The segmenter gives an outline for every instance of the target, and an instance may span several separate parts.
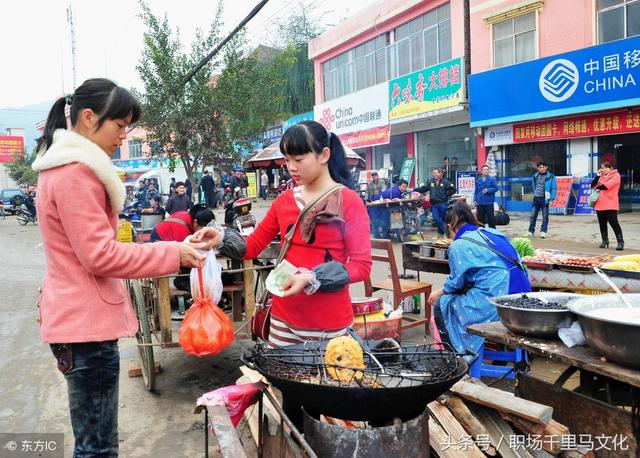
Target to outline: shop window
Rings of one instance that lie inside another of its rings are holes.
[[[457,171],[475,170],[477,157],[476,150],[476,139],[468,125],[461,125],[418,132],[417,136],[418,174],[418,183],[426,183],[431,177],[434,168],[441,168],[448,179],[455,180]]]
[[[640,0],[597,0],[598,39],[599,43],[604,43],[623,38],[640,35]]]
[[[139,158],[143,157],[142,148],[142,141],[138,139],[128,140],[129,157],[130,159]]]
[[[493,43],[494,67],[497,68],[522,62],[534,59],[536,58],[536,46],[535,48],[536,37],[535,12],[527,14],[493,24]]]

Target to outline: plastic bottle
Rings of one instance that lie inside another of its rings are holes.
[[[413,304],[412,313],[417,314],[421,313],[421,301],[420,294],[417,294],[413,295]]]

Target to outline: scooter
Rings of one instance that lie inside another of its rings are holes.
[[[246,236],[250,235],[254,231],[256,224],[255,218],[251,213],[252,204],[250,198],[245,198],[240,195],[240,188],[236,188],[233,198],[228,199],[225,204],[225,223],[228,227],[232,227],[238,230],[241,235]]]
[[[20,212],[17,217],[18,223],[21,225],[26,226],[30,222],[37,224],[37,216],[35,206],[31,198],[31,202],[26,201],[21,204],[20,208]]]

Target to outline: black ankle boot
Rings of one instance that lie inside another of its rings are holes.
[[[599,248],[608,248],[609,244],[609,240],[604,238],[603,237],[602,242],[599,246]]]
[[[618,241],[617,245],[615,249],[617,250],[615,251],[623,251],[624,247],[624,241]]]

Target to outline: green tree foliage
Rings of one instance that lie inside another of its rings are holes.
[[[33,170],[31,166],[36,156],[35,152],[26,158],[22,157],[13,162],[4,165],[7,167],[10,178],[20,186],[24,187],[36,185],[38,177],[38,173]]]
[[[198,184],[194,173],[201,170],[207,165],[217,165],[238,159],[237,147],[263,130],[279,116],[279,98],[266,88],[279,84],[271,66],[263,66],[254,58],[243,53],[243,39],[241,35],[235,37],[224,49],[221,56],[214,56],[186,85],[182,84],[185,75],[201,61],[222,39],[221,30],[222,2],[218,4],[214,19],[206,35],[199,30],[188,54],[184,52],[178,34],[173,32],[166,16],[162,19],[156,18],[146,3],[141,2],[141,16],[146,28],[144,35],[145,46],[137,69],[145,88],[138,94],[143,106],[142,126],[149,132],[149,141],[157,141],[160,150],[174,161],[181,160],[195,188]]]

